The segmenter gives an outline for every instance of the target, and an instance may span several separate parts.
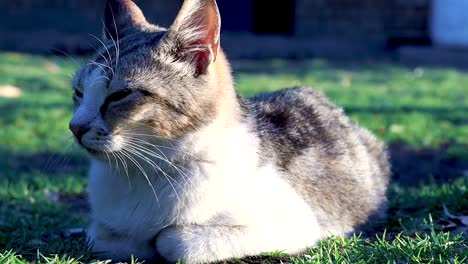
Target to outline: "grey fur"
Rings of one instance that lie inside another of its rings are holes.
[[[255,139],[249,149],[259,154],[261,160],[251,172],[254,176],[262,167],[273,166],[267,177],[273,174],[281,177],[281,186],[286,186],[294,199],[283,201],[300,201],[304,208],[317,216],[320,229],[340,234],[353,232],[358,228],[384,212],[390,171],[385,146],[368,131],[352,123],[339,108],[314,89],[302,87],[287,89],[278,92],[259,95],[249,99],[237,96],[232,82],[229,65],[218,46],[219,38],[208,45],[193,46],[194,39],[204,36],[199,31],[204,29],[195,23],[184,24],[184,13],[190,14],[190,8],[194,8],[198,16],[208,5],[211,9],[209,19],[215,20],[218,15],[215,0],[187,0],[177,26],[167,29],[147,23],[141,11],[129,0],[108,0],[107,10],[117,10],[116,17],[106,16],[105,45],[92,60],[77,73],[73,83],[76,90],[82,89],[84,81],[96,68],[103,67],[106,93],[98,115],[109,131],[96,133],[96,138],[116,134],[120,131],[135,132],[143,131],[170,146],[186,136],[202,131],[223,116],[223,126],[215,126],[219,135],[230,125],[249,128],[247,134]],[[159,217],[166,219],[164,226],[150,231],[143,235],[155,236],[154,240],[139,241],[133,233],[129,234],[115,226],[108,226],[96,221],[93,226],[100,242],[115,242],[125,244],[127,239],[137,242],[133,245],[129,245],[128,250],[141,250],[140,244],[148,249],[142,256],[149,256],[158,253],[169,259],[188,256],[193,263],[221,259],[217,254],[220,244],[233,242],[239,249],[246,242],[244,236],[249,225],[236,223],[236,215],[220,212],[200,224],[177,218],[181,212],[197,203],[203,194],[197,193],[196,184],[192,185],[186,182],[179,191],[184,202],[175,209],[176,200],[165,204],[171,214]],[[177,153],[180,147],[185,151],[191,151],[190,146],[177,146],[171,154],[171,162],[185,165],[196,170],[211,161],[203,160],[205,153]],[[219,21],[215,21],[209,40],[218,37]],[[242,256],[256,251],[254,247],[251,251],[236,251],[238,255],[223,255],[223,258]],[[75,109],[80,106],[80,99],[75,95]],[[176,178],[178,173],[161,164]],[[144,211],[143,220],[154,219]],[[127,252],[108,252],[120,256]],[[151,175],[157,183],[159,174]],[[198,171],[198,176],[203,177],[203,172]],[[145,192],[136,191],[135,196]],[[200,182],[208,179],[193,179]],[[183,31],[177,31],[181,24]],[[257,149],[256,140],[261,143]],[[193,244],[189,241],[203,242]]]
[[[196,77],[196,71],[188,61],[184,60],[178,61],[177,52],[173,48],[172,38],[167,35],[167,30],[160,27],[148,25],[134,28],[127,28],[124,35],[119,36],[118,46],[110,39],[105,47],[101,48],[91,61],[112,67],[114,69],[106,68],[106,77],[110,79],[109,87],[123,87],[139,92],[141,96],[123,106],[116,106],[108,113],[102,110],[103,116],[109,115],[106,120],[112,120],[106,124],[110,127],[118,129],[119,125],[124,125],[130,117],[143,110],[149,113],[145,119],[137,121],[152,126],[155,133],[168,138],[176,138],[197,128],[208,123],[213,119],[212,113],[215,106],[212,102],[213,96],[210,90],[203,89],[204,76]],[[80,87],[83,79],[99,66],[93,63],[82,68],[76,75],[74,79],[74,87]]]
[[[256,125],[255,129],[262,141],[262,153],[269,154],[263,156],[266,162],[271,161],[283,169],[291,185],[305,198],[312,208],[320,212],[319,221],[325,226],[340,226],[351,232],[355,226],[364,224],[371,216],[382,215],[385,208],[386,190],[390,175],[389,164],[385,146],[380,142],[368,131],[351,123],[342,110],[328,101],[323,94],[311,88],[300,87],[288,89],[273,93],[259,95],[249,100],[242,100],[246,120],[253,119]]]

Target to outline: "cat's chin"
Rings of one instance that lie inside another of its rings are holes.
[[[90,144],[79,142],[78,143],[81,149],[86,150],[87,154],[94,158],[102,160],[102,159],[106,159],[115,152],[116,152],[120,149],[119,144],[113,144],[112,146],[108,145],[96,144],[93,147],[93,144]]]
[[[111,153],[103,151],[90,148],[86,147],[82,147],[87,151],[88,155],[89,153],[92,157],[100,159],[106,157]]]

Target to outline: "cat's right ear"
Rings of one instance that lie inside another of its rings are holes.
[[[133,1],[129,0],[106,0],[105,8],[104,33],[104,39],[109,40],[117,40],[122,38],[129,29],[143,25],[148,23],[142,11]]]
[[[210,64],[216,60],[220,42],[220,34],[221,20],[218,8],[215,0],[185,0],[181,9],[169,31],[168,40],[171,43],[173,55],[178,58],[189,62],[196,68],[196,75],[202,75],[206,73]]]

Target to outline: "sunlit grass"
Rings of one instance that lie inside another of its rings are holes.
[[[93,259],[83,238],[64,238],[61,233],[64,229],[85,226],[88,222],[86,203],[86,160],[78,150],[64,151],[72,144],[67,126],[71,113],[71,93],[70,78],[78,66],[73,59],[65,58],[33,56],[0,52],[0,88],[7,85],[17,87],[23,94],[14,98],[0,98],[0,263],[74,263],[87,262]],[[449,69],[408,68],[385,63],[353,64],[335,64],[323,61],[306,61],[296,62],[272,60],[266,61],[234,61],[233,66],[236,73],[236,83],[241,94],[249,96],[259,93],[299,85],[311,86],[321,90],[349,113],[353,120],[370,129],[389,144],[403,144],[414,150],[427,149],[441,154],[440,159],[449,159],[454,162],[466,162],[468,158],[468,74]],[[394,183],[389,191],[390,205],[388,220],[383,221],[376,237],[331,238],[323,241],[304,255],[291,257],[279,252],[259,257],[265,263],[276,263],[284,259],[294,263],[466,263],[468,250],[466,236],[458,236],[459,227],[447,226],[447,218],[441,209],[444,204],[453,214],[468,215],[468,181],[464,171],[455,171],[456,179],[448,183],[409,187]],[[250,262],[246,259],[233,261],[240,263]],[[425,175],[430,183],[433,175]]]

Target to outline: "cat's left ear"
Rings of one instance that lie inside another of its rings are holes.
[[[215,0],[185,0],[183,5],[175,21],[171,27],[168,37],[174,54],[178,59],[182,59],[191,63],[196,67],[196,75],[202,75],[206,73],[210,64],[216,60],[219,48],[220,40],[220,34],[221,20],[218,8]]]
[[[142,11],[133,1],[129,0],[106,0],[105,6],[104,35],[104,39],[117,41],[120,38],[124,37],[125,33],[130,29],[142,25],[148,24],[148,23]]]

